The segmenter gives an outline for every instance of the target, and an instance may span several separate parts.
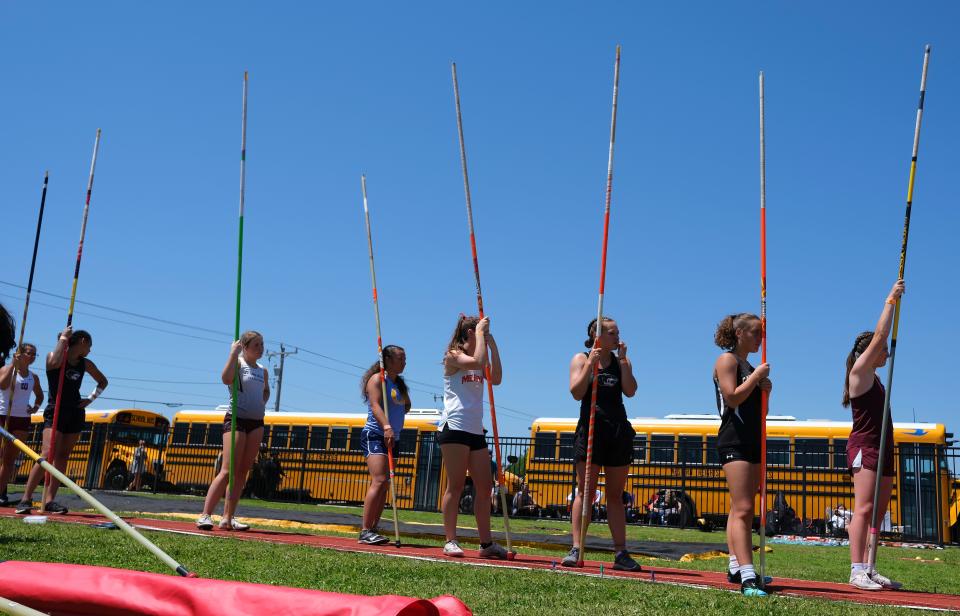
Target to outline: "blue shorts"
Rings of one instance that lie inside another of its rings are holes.
[[[375,433],[368,429],[364,428],[361,432],[360,443],[364,458],[373,455],[387,455],[387,449],[383,435]],[[392,453],[396,456],[396,445],[395,443]]]

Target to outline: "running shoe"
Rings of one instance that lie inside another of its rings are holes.
[[[507,559],[507,553],[506,549],[496,542],[492,542],[491,544],[485,547],[481,547],[479,554],[480,558],[495,559]]]
[[[6,507],[11,505],[6,492],[3,492],[5,493],[0,494],[0,506]]]
[[[445,543],[443,550],[444,555],[454,557],[464,557],[464,552],[456,540],[452,540]]]
[[[251,527],[247,524],[240,522],[234,518],[228,519],[222,519],[217,527],[221,530],[238,531],[246,531]]]
[[[33,508],[32,501],[20,501],[17,505],[15,511],[16,514],[25,515],[30,514]]]
[[[632,559],[628,551],[622,550],[615,555],[613,569],[621,571],[641,571],[641,566],[633,559]]]
[[[561,565],[565,567],[577,567],[579,562],[580,554],[580,548],[572,547],[566,556],[561,560]]]
[[[878,591],[883,589],[882,585],[872,579],[868,571],[864,569],[857,569],[859,570],[852,571],[849,580],[850,585],[861,590]]]
[[[213,521],[209,514],[201,514],[196,521],[196,525],[198,529],[203,530],[212,530],[214,525]]]
[[[892,580],[880,574],[875,570],[871,570],[868,577],[874,582],[881,585],[885,589],[897,590],[902,588],[903,584]]]
[[[374,530],[362,529],[359,535],[358,543],[370,545],[381,545],[389,543],[389,539],[383,536]]]
[[[55,514],[64,514],[68,513],[68,509],[55,501],[51,501],[46,503],[43,508],[44,512]]]
[[[757,578],[751,578],[741,583],[741,592],[744,596],[753,597],[765,597],[769,595],[757,582]]]
[[[740,572],[732,573],[728,570],[727,575],[728,582],[732,584],[740,584],[742,580]],[[773,582],[773,578],[770,576],[763,576],[763,581],[761,586],[767,586]]]

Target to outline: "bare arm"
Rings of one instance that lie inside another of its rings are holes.
[[[726,404],[732,407],[738,406],[748,398],[754,390],[769,373],[769,364],[761,364],[741,384],[737,384],[737,358],[731,353],[723,353],[716,361],[715,368],[720,390]]]
[[[502,380],[502,366],[499,353],[498,348],[492,334],[487,334],[486,339],[488,348],[490,352],[489,356],[490,368],[490,378],[492,385],[497,386],[501,384]]]
[[[10,389],[13,379],[13,374],[16,360],[10,364],[1,368],[0,369],[0,390],[7,391]]]
[[[391,426],[384,407],[382,382],[380,373],[376,373],[368,379],[365,389],[373,415],[382,428],[384,435],[384,441],[388,448],[392,448],[395,435]]]
[[[72,333],[72,328],[68,327],[62,331],[54,348],[46,355],[46,368],[49,370],[59,368],[63,363],[66,349],[69,341],[69,337]]]
[[[261,367],[263,371],[264,377],[264,382],[263,399],[265,404],[269,400],[270,394],[269,379],[268,374],[266,369]]]
[[[627,356],[627,347],[625,343],[621,342],[619,346],[618,359],[620,363],[621,375],[621,387],[624,395],[628,397],[633,397],[638,389],[638,384],[632,370],[632,364]]]
[[[43,390],[40,384],[39,380],[34,373],[34,385],[33,390],[35,398],[35,402],[33,406],[34,412],[40,408],[45,398]]]
[[[856,360],[850,374],[849,391],[851,398],[864,394],[872,386],[875,367],[878,359],[884,351],[891,328],[896,303],[905,290],[903,280],[898,280],[893,286],[886,300],[876,326],[872,340],[864,351]]]
[[[231,346],[230,354],[222,372],[221,378],[224,385],[232,385],[235,377],[238,366],[238,360],[242,348],[239,341],[234,341]]]
[[[599,361],[600,353],[599,349],[595,348],[591,350],[589,355],[578,353],[572,359],[570,365],[570,391],[573,398],[579,402],[586,395],[594,365]]]
[[[85,371],[96,381],[97,385],[96,390],[85,399],[81,399],[78,405],[79,408],[85,408],[93,402],[107,386],[108,382],[106,378],[93,362],[89,359],[83,358],[85,365]]]

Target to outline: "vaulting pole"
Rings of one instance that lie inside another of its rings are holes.
[[[873,501],[873,510],[867,548],[867,559],[870,569],[875,569],[879,535],[879,498],[884,466],[886,448],[891,435],[888,434],[888,424],[891,419],[891,401],[895,355],[897,346],[898,330],[902,296],[896,300],[888,361],[888,370],[880,444]],[[906,208],[899,264],[898,279],[904,279],[912,204],[918,153],[928,65],[932,47],[926,45],[922,69],[919,101],[917,110],[906,201]]]
[[[594,341],[594,348],[599,348],[602,329],[603,305],[605,285],[607,250],[612,189],[615,137],[621,48],[617,44],[616,51],[612,108],[605,201],[598,308]],[[580,534],[580,548],[578,566],[583,567],[586,535],[591,519],[593,494],[586,494],[592,478],[592,469],[594,429],[598,391],[598,383],[599,361],[593,367],[590,414],[587,433],[587,446],[584,476],[584,492],[582,496],[582,512]]]
[[[44,174],[40,206],[28,282],[18,342],[15,351],[15,360],[23,344],[32,287],[34,276],[39,243],[48,185],[49,171]],[[16,376],[17,368],[14,363],[9,392],[7,413],[3,428],[9,430],[9,424],[16,392]],[[0,440],[0,459],[2,459],[6,444],[6,440]]]
[[[245,70],[243,80],[240,177],[239,225],[238,230],[238,251],[234,340],[240,340],[240,323],[243,243],[245,186],[245,165],[247,113],[248,74]],[[236,369],[231,392],[231,426],[230,441],[231,445],[229,465],[228,496],[232,495],[235,478],[235,463],[237,411],[237,395],[239,387],[240,371]]]
[[[451,64],[454,90],[462,172],[464,184],[469,235],[475,278],[478,310],[480,319],[484,318],[484,312],[477,252],[473,222],[471,197],[465,148],[459,90],[455,63]],[[484,367],[484,375],[486,380],[491,416],[497,472],[497,477],[500,487],[500,498],[505,530],[505,539],[507,546],[508,559],[512,560],[516,554],[512,547],[509,516],[499,438],[493,387],[489,362],[485,362]]]
[[[761,303],[760,314],[762,335],[761,342],[761,363],[767,363],[767,299],[766,236],[765,132],[764,77],[762,70],[759,75],[760,152],[760,233]],[[759,561],[758,579],[762,582],[765,578],[765,557],[767,505],[767,468],[766,451],[767,417],[769,406],[769,391],[761,389],[761,437],[760,441],[761,455],[761,472],[759,490],[760,496]]]
[[[387,394],[386,376],[382,342],[378,297],[375,269],[370,218],[368,204],[365,175],[361,175],[361,182],[366,229],[368,244],[369,260],[372,283],[372,294],[376,325],[377,344],[382,391],[382,402],[381,407],[385,415],[388,425],[390,420],[389,413],[389,400]],[[393,452],[393,446],[388,446],[387,451],[390,492],[395,534],[395,547],[400,547],[401,543],[400,538],[395,486],[395,472]],[[397,434],[393,445],[395,446],[401,436]]]
[[[72,326],[73,315],[82,257],[83,248],[93,184],[95,169],[101,136],[101,128],[97,130],[89,175],[79,243],[68,311],[67,328]],[[49,444],[50,457],[56,458],[56,450],[55,446],[58,427],[58,420],[62,397],[62,392],[69,350],[69,340],[64,348],[63,354],[60,363],[59,381],[54,404],[53,423]],[[51,475],[49,470],[45,476],[45,491],[50,483]],[[46,493],[42,501],[46,503]],[[50,392],[51,397],[54,392]]]

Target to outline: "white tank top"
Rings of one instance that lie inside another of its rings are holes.
[[[23,377],[17,372],[12,417],[29,417],[29,399],[34,387],[35,378],[33,372],[28,372],[28,376]],[[0,415],[5,416],[8,412],[8,401],[9,389],[4,389],[0,394]]]
[[[473,434],[483,434],[483,404],[484,382],[483,372],[479,370],[459,370],[451,375],[444,375],[444,411],[439,426],[441,430],[446,425],[451,430],[463,431]]]
[[[266,369],[259,365],[249,366],[242,357],[238,357],[240,381],[240,387],[237,392],[237,418],[259,420],[265,417],[265,402],[263,398]],[[228,390],[232,391],[232,385],[228,385]]]

